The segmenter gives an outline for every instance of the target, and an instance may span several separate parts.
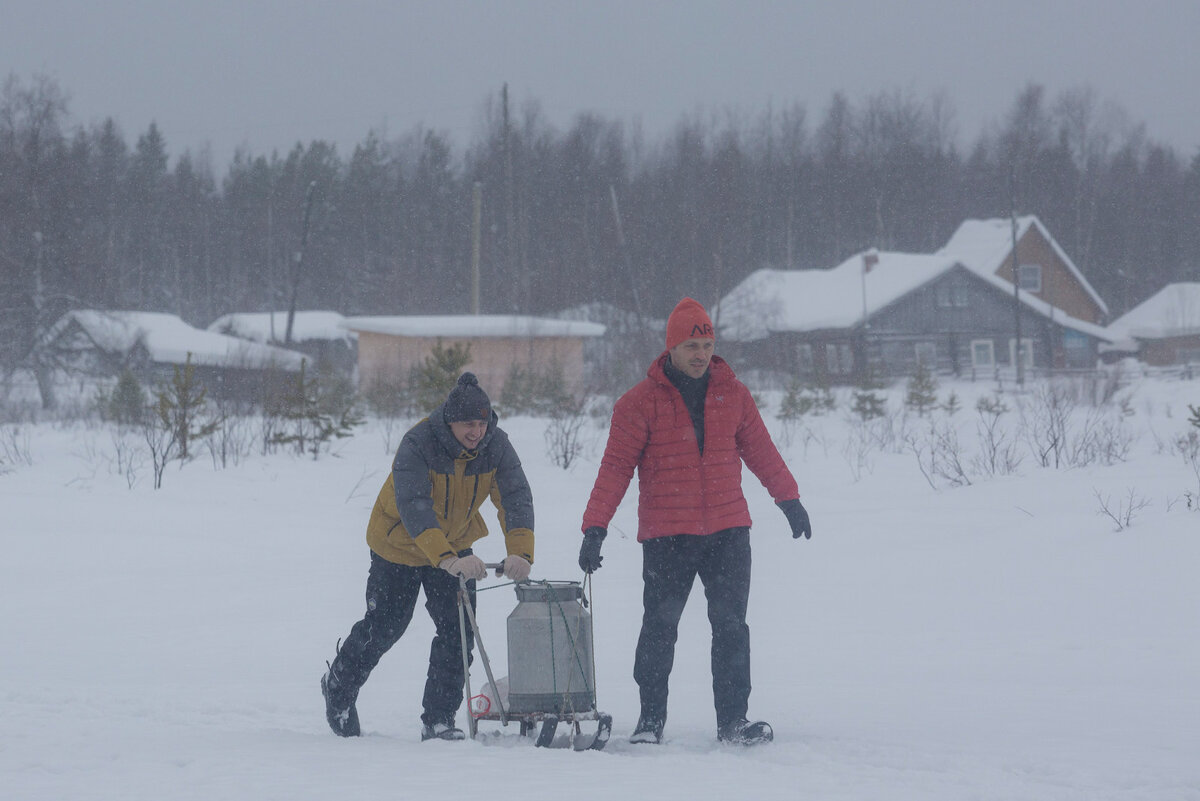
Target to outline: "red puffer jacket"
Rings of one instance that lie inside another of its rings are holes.
[[[582,529],[592,526],[607,527],[637,468],[639,476],[639,541],[676,534],[706,535],[730,528],[752,525],[747,505],[741,489],[741,464],[743,460],[777,502],[798,497],[797,484],[774,445],[748,389],[735,376],[727,362],[713,356],[704,412],[705,448],[701,458],[693,425],[680,393],[662,369],[669,355],[664,352],[650,367],[646,377],[615,403],[610,433],[600,469],[584,515]]]

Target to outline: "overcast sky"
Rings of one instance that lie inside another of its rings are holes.
[[[242,0],[0,0],[0,75],[49,75],[69,94],[71,121],[88,125],[114,116],[130,145],[155,120],[173,156],[210,146],[214,165],[221,173],[239,145],[258,155],[315,139],[332,140],[344,156],[374,128],[395,137],[419,124],[450,133],[458,153],[478,133],[485,99],[507,81],[516,108],[536,100],[547,120],[562,131],[585,110],[641,127],[651,142],[664,135],[684,114],[734,109],[751,114],[800,102],[815,127],[838,89],[855,105],[878,92],[901,90],[923,101],[942,91],[955,107],[961,142],[970,142],[984,126],[999,122],[1025,83],[1043,83],[1052,99],[1062,90],[1090,84],[1102,100],[1116,102],[1155,139],[1173,145],[1188,158],[1200,148],[1200,0],[989,0],[908,0],[789,2],[512,0],[508,2],[341,0],[335,2]]]

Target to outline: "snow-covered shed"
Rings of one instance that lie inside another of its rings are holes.
[[[1187,364],[1200,365],[1200,282],[1179,282],[1168,285],[1112,322],[1107,328],[1114,342],[1107,352],[1122,355],[1136,354],[1137,358],[1149,365],[1162,366]]]
[[[259,343],[279,346],[303,353],[310,357],[310,364],[322,369],[328,366],[347,375],[354,370],[356,359],[356,335],[346,327],[346,318],[337,312],[318,310],[295,311],[292,327],[291,342],[285,344],[288,315],[286,311],[251,313],[231,313],[219,317],[208,326],[207,330]]]
[[[377,385],[403,386],[408,382],[412,369],[421,365],[440,341],[445,347],[462,342],[471,346],[471,362],[465,367],[477,375],[482,387],[494,398],[500,398],[506,380],[514,366],[542,371],[552,367],[560,369],[569,388],[579,388],[584,382],[584,341],[604,335],[605,327],[596,323],[516,315],[419,315],[415,316],[350,317],[346,322],[347,328],[358,336],[358,370],[360,390],[365,392]]]

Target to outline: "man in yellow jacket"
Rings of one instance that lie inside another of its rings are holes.
[[[339,736],[359,736],[360,728],[356,706],[358,692],[382,656],[398,641],[410,623],[420,591],[425,591],[427,609],[436,627],[423,699],[422,739],[462,740],[465,735],[455,724],[455,715],[463,699],[463,658],[456,600],[460,577],[466,579],[471,605],[475,605],[475,582],[486,577],[485,563],[471,551],[473,543],[489,533],[479,510],[488,497],[496,505],[507,548],[501,572],[516,582],[528,578],[534,550],[532,494],[520,462],[489,401],[473,373],[463,373],[445,403],[411,429],[402,440],[368,522],[367,541],[372,557],[366,588],[367,612],[345,639],[321,681],[329,726]],[[473,648],[473,637],[467,632],[468,659]]]

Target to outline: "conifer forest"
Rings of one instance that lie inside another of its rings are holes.
[[[818,109],[796,104],[739,116],[718,111],[682,116],[669,132],[654,138],[624,123],[582,113],[565,131],[549,126],[535,103],[512,108],[504,88],[481,100],[486,123],[470,143],[455,142],[430,119],[427,126],[390,137],[368,131],[350,153],[298,131],[288,152],[237,152],[229,164],[213,164],[207,153],[175,152],[155,125],[128,133],[111,119],[84,126],[73,119],[66,89],[43,75],[5,79],[0,105],[0,370],[19,366],[37,333],[72,307],[171,312],[200,327],[224,313],[286,308],[294,286],[298,307],[359,315],[469,312],[474,233],[478,231],[482,312],[549,315],[574,306],[601,302],[663,316],[684,291],[710,304],[756,268],[826,269],[865,248],[928,253],[940,247],[963,219],[1037,214],[1117,316],[1172,281],[1200,280],[1200,152],[1178,153],[1087,86],[1051,97],[1039,84],[1026,85],[974,141],[960,142],[952,105],[942,97],[922,98],[895,91],[853,100],[837,93]]]

